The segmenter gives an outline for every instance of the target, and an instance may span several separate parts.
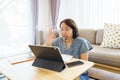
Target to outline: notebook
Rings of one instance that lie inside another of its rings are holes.
[[[56,71],[60,72],[61,71],[65,69],[66,67],[66,65],[61,54],[61,52],[58,47],[52,46],[43,46],[29,45],[29,46],[36,58],[32,65],[38,67],[44,68]],[[69,58],[71,57],[70,55]]]

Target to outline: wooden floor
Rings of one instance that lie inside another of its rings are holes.
[[[94,63],[96,64],[92,67],[97,68],[108,71],[120,74],[120,68],[111,66],[106,65],[97,63]]]

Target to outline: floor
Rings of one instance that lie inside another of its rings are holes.
[[[4,76],[4,75],[0,73],[0,80],[9,80],[5,77],[7,76]]]
[[[90,76],[95,78],[97,78],[92,80],[120,80],[120,74],[119,73],[115,73],[108,71],[107,71],[100,69],[96,68],[92,68],[88,70]]]

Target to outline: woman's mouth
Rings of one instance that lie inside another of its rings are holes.
[[[63,36],[65,40],[69,37],[67,36]]]

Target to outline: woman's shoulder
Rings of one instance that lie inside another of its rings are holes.
[[[61,41],[64,39],[62,37],[58,37],[53,41],[58,41],[56,42]]]
[[[77,37],[76,40],[78,45],[79,43],[81,47],[82,44],[82,47],[86,47],[90,49],[88,50],[92,49],[91,43],[86,39],[81,37]]]
[[[62,37],[57,37],[52,43],[52,45],[57,46],[58,46],[58,44],[62,41],[63,41]]]
[[[57,37],[56,40],[63,40],[63,37]]]

